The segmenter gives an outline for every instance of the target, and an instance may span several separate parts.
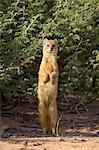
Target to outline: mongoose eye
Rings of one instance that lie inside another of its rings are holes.
[[[56,45],[53,45],[53,49],[55,46]]]
[[[48,43],[47,46],[48,47],[49,47]]]

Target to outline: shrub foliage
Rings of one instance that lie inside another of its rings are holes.
[[[42,41],[45,36],[58,38],[59,44],[59,54],[58,59],[60,72],[59,81],[59,96],[68,95],[72,95],[79,91],[83,91],[83,93],[87,98],[89,100],[98,98],[99,91],[98,87],[99,87],[99,42],[99,5],[98,1],[92,0],[0,0],[0,63],[0,84],[1,98],[4,98],[10,100],[20,95],[26,100],[33,100],[33,98],[37,93],[37,83],[38,71],[41,60],[42,54]]]

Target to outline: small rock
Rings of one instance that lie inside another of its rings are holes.
[[[32,143],[28,143],[28,146],[32,146],[33,144]]]
[[[40,143],[35,143],[32,145],[37,146],[43,145]]]
[[[62,138],[60,138],[59,141],[66,141]]]
[[[23,145],[27,145],[27,141],[23,141],[22,143]]]
[[[82,142],[86,142],[88,140],[82,139],[81,140]]]
[[[77,140],[75,137],[75,142]]]

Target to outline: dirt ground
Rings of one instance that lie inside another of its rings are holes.
[[[0,150],[68,150],[99,150],[99,101],[92,102],[91,104],[85,105],[75,103],[66,102],[65,100],[64,104],[64,111],[59,111],[58,114],[57,132],[57,136],[56,137],[51,135],[43,135],[42,132],[38,116],[37,106],[34,104],[23,103],[19,104],[9,105],[3,108],[1,112],[0,131]],[[70,105],[68,106],[69,103]]]

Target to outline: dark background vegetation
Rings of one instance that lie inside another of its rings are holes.
[[[0,94],[2,101],[8,100],[9,101],[13,101],[14,99],[25,101],[33,102],[36,97],[37,99],[37,85],[38,71],[40,64],[42,56],[42,42],[44,37],[46,36],[58,39],[59,43],[59,47],[58,62],[60,71],[59,82],[59,101],[64,95],[68,95],[77,96],[81,99],[88,102],[97,98],[99,94],[99,44],[99,5],[98,0],[34,0],[0,0]]]

